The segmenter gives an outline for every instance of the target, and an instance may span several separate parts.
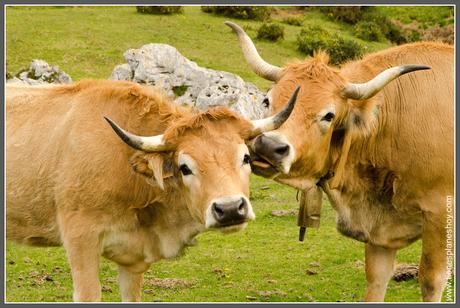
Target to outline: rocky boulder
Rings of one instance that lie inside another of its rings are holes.
[[[201,67],[183,56],[174,47],[164,44],[147,44],[138,49],[129,49],[124,54],[127,63],[115,67],[109,79],[118,80],[128,80],[143,84],[154,85],[163,89],[167,94],[175,97],[175,101],[179,104],[191,105],[199,110],[204,110],[216,106],[225,106],[251,119],[259,119],[267,116],[270,108],[263,102],[265,95],[255,85],[245,82],[237,75],[227,72],[214,70]]]
[[[46,61],[34,59],[30,64],[28,70],[23,70],[11,78],[7,78],[7,83],[14,82],[18,82],[25,83],[30,85],[34,85],[46,83],[63,84],[71,83],[72,81],[71,77],[67,74],[60,70],[58,66],[50,66]]]

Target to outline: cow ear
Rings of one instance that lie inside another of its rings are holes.
[[[134,171],[152,180],[154,180],[159,187],[164,190],[164,179],[168,178],[173,176],[173,166],[171,158],[168,153],[151,153],[137,152],[130,158],[130,164]]]
[[[367,135],[371,131],[375,124],[380,110],[380,106],[376,104],[375,100],[369,99],[371,100],[359,101],[351,101],[351,106],[346,125],[347,130],[358,134]]]

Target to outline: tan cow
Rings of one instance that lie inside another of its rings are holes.
[[[217,108],[201,113],[196,113],[187,108],[173,105],[167,97],[152,88],[122,81],[92,81],[52,87],[7,86],[6,176],[7,226],[7,238],[23,244],[39,246],[64,245],[72,271],[75,301],[101,301],[101,287],[98,277],[99,260],[102,255],[118,264],[122,301],[139,301],[143,273],[158,259],[175,257],[202,230],[212,228],[228,231],[240,230],[255,216],[248,198],[250,166],[248,149],[244,141],[265,131],[279,127],[293,109],[298,91],[293,96],[287,108],[273,117],[251,122],[224,108]],[[109,119],[110,127],[104,119],[105,115],[114,120],[130,132],[125,131]],[[123,143],[112,129],[130,146]]]
[[[452,46],[432,42],[416,43],[395,47],[369,55],[360,60],[347,63],[339,69],[328,65],[328,56],[320,51],[314,57],[279,68],[264,61],[257,52],[251,40],[238,25],[226,22],[237,34],[245,56],[253,70],[261,76],[275,82],[267,96],[274,112],[281,109],[287,96],[297,86],[302,86],[303,95],[299,97],[298,106],[286,123],[277,130],[263,134],[256,138],[251,147],[255,153],[254,172],[305,191],[317,189],[316,184],[320,184],[337,212],[337,228],[343,234],[365,243],[367,289],[365,301],[383,301],[387,285],[393,273],[396,251],[421,238],[423,243],[419,277],[424,301],[440,301],[447,276],[446,265],[447,255],[452,253],[452,230],[447,222],[453,218],[453,209],[450,205],[454,191],[454,136],[454,82],[454,50]],[[429,69],[400,77],[408,72]],[[417,62],[424,65],[409,65]]]

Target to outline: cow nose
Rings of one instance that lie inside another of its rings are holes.
[[[244,197],[234,201],[224,202],[214,202],[212,205],[212,213],[216,220],[221,226],[237,224],[244,222],[246,220],[248,213],[248,205]]]
[[[290,150],[290,146],[285,143],[276,141],[262,134],[262,135],[258,136],[254,143],[254,147],[255,153],[263,157],[263,158],[276,165],[282,161],[285,157],[289,155]]]

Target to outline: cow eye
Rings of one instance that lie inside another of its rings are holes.
[[[181,164],[179,168],[181,172],[184,176],[188,175],[193,174],[189,167],[185,164]]]
[[[243,160],[243,165],[248,164],[251,162],[251,159],[249,155],[247,154],[245,154]]]
[[[321,120],[324,121],[328,121],[328,122],[332,121],[332,120],[334,117],[335,116],[334,113],[330,112],[327,113],[327,114],[323,116]]]
[[[268,108],[270,103],[269,104],[269,99],[266,97],[265,97],[262,103],[262,105],[266,108]]]

